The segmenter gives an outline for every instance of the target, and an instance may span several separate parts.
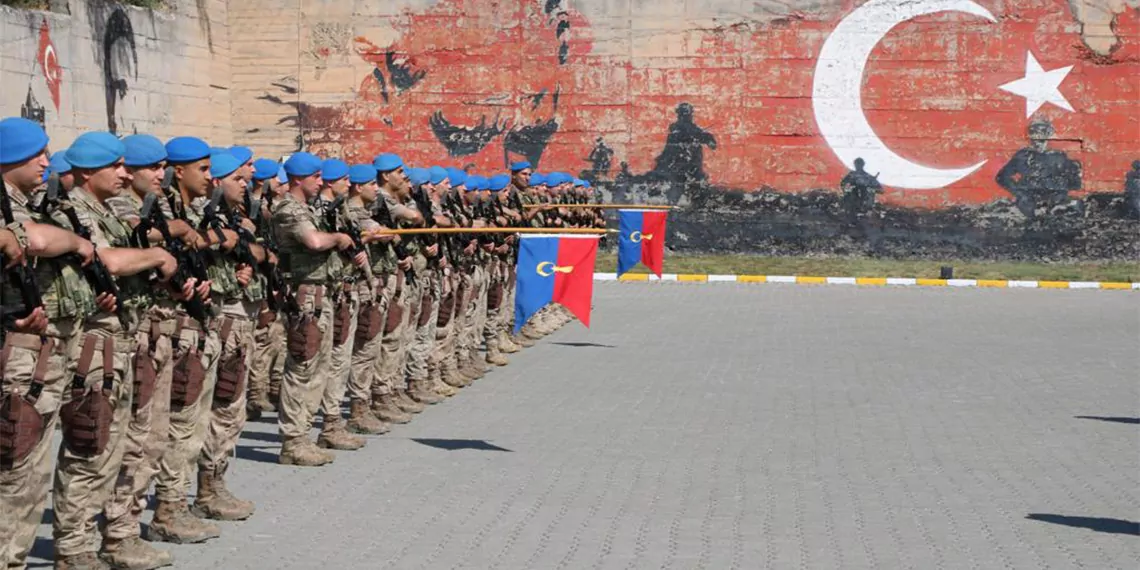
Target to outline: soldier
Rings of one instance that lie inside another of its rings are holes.
[[[210,155],[210,172],[214,194],[208,203],[200,199],[193,202],[190,216],[197,224],[216,233],[224,229],[234,232],[238,237],[235,248],[223,248],[229,255],[216,255],[209,269],[211,278],[211,303],[220,313],[212,323],[221,351],[216,366],[216,378],[207,416],[207,428],[201,452],[197,460],[198,474],[198,491],[192,513],[199,517],[220,520],[244,520],[253,514],[254,503],[234,497],[224,484],[229,461],[246,420],[245,384],[251,356],[256,319],[265,301],[264,281],[255,268],[274,263],[267,251],[257,243],[252,222],[242,214],[247,186],[244,161],[228,152]]]
[[[3,181],[3,211],[5,227],[0,230],[0,250],[5,260],[6,281],[1,289],[4,333],[4,362],[0,363],[0,401],[6,400],[0,420],[7,429],[0,438],[0,567],[23,569],[45,509],[52,471],[52,437],[59,420],[58,412],[70,362],[68,358],[81,333],[83,320],[98,309],[113,310],[117,299],[112,295],[96,296],[82,276],[81,268],[96,258],[91,242],[56,226],[56,221],[29,207],[29,198],[42,183],[44,170],[49,166],[46,149],[49,139],[39,125],[20,117],[0,120],[0,175]],[[22,297],[16,270],[28,275],[41,300]],[[24,263],[24,248],[28,256],[42,258],[35,266]]]
[[[356,331],[361,300],[360,287],[368,287],[371,277],[369,261],[361,238],[359,243],[355,239],[351,248],[330,254],[330,290],[327,294],[334,300],[334,313],[328,378],[321,400],[321,408],[324,414],[322,428],[317,442],[320,447],[341,450],[358,450],[366,444],[365,440],[348,432],[341,408],[346,391],[351,362],[354,336]],[[345,207],[349,186],[349,165],[338,159],[327,159],[321,165],[323,210],[318,228],[327,232],[340,232],[360,238],[360,234],[354,223],[350,223]]]
[[[199,543],[221,535],[218,527],[189,513],[188,498],[192,476],[203,447],[216,378],[216,367],[221,348],[217,334],[209,328],[216,307],[203,308],[197,304],[193,315],[189,310],[192,305],[181,305],[178,310],[176,325],[171,335],[172,357],[175,362],[172,378],[170,424],[167,449],[160,460],[155,486],[157,505],[147,533],[148,540],[178,543]],[[192,137],[176,137],[165,144],[168,165],[159,203],[162,207],[153,216],[162,219],[169,227],[165,246],[183,249],[180,257],[191,265],[186,269],[199,284],[201,296],[207,298],[214,286],[203,251],[221,244],[231,249],[238,243],[232,231],[222,233],[226,243],[218,244],[217,232],[199,233],[186,205],[207,195],[211,188],[210,165],[210,147],[202,140]]]
[[[292,286],[287,332],[287,356],[279,409],[279,427],[283,440],[279,461],[283,464],[306,466],[320,466],[333,462],[334,456],[316,446],[309,438],[314,413],[319,407],[328,379],[333,337],[332,332],[333,309],[330,288],[330,250],[345,250],[353,246],[352,238],[344,234],[319,231],[320,220],[308,204],[320,191],[321,160],[309,153],[301,152],[293,154],[285,164],[288,181],[288,192],[275,202],[272,214],[273,228],[280,249],[282,270],[285,278]]]
[[[488,265],[488,300],[486,321],[483,333],[483,337],[487,347],[486,361],[490,364],[501,366],[508,364],[508,360],[503,355],[503,351],[515,352],[519,349],[513,345],[502,341],[505,335],[504,324],[506,311],[505,302],[507,295],[509,272],[507,265],[513,263],[509,258],[510,247],[505,239],[500,239],[495,245],[492,258]],[[488,182],[488,195],[484,198],[491,203],[491,215],[497,227],[507,227],[510,223],[508,213],[504,211],[499,193],[509,185],[510,177],[504,173],[490,178]]]
[[[130,247],[131,227],[108,209],[106,201],[121,194],[129,181],[124,165],[125,146],[111,133],[87,133],[78,137],[65,154],[77,181],[70,195],[71,203],[63,207],[76,231],[88,233],[99,250],[99,256],[117,286],[116,307],[114,311],[100,309],[84,321],[81,341],[73,345],[73,383],[64,391],[61,411],[63,439],[57,461],[53,495],[54,518],[53,529],[56,568],[98,568],[95,515],[101,511],[117,477],[129,476],[121,471],[134,388],[135,356],[142,314],[153,304],[152,289],[146,277],[157,269],[163,282],[172,277],[178,265],[174,257],[160,248],[140,249]],[[194,296],[193,282],[186,282],[178,295],[188,298]],[[124,544],[113,540],[106,548],[111,551]]]
[[[405,372],[408,344],[404,339],[409,329],[413,310],[413,300],[420,301],[422,291],[419,274],[426,266],[426,259],[419,255],[419,243],[413,239],[394,241],[397,258],[397,281],[400,287],[391,298],[381,348],[381,357],[378,361],[378,379],[394,390],[395,400],[401,409],[409,413],[421,413],[425,406],[409,395]],[[378,155],[372,165],[377,169],[380,195],[389,216],[389,228],[421,226],[425,223],[423,217],[410,201],[411,186],[402,161],[399,156],[390,153]]]
[[[402,343],[406,346],[404,370],[408,385],[408,395],[418,403],[432,405],[440,402],[445,398],[435,393],[429,381],[428,361],[434,342],[434,330],[435,318],[432,313],[439,295],[438,262],[439,245],[435,242],[437,236],[414,236],[409,242],[414,246],[414,269],[416,276],[416,287],[412,288],[414,292],[410,299],[410,308],[407,327],[403,331]],[[407,173],[410,184],[410,190],[405,205],[418,211],[426,226],[434,224],[436,220],[426,185],[430,184],[430,174],[427,168],[409,168]]]
[[[1125,207],[1129,215],[1136,218],[1140,218],[1140,159],[1131,163],[1132,168],[1126,175],[1124,193]]]
[[[881,183],[877,180],[877,175],[871,175],[864,170],[865,162],[862,158],[856,158],[854,162],[855,169],[846,174],[840,184],[842,195],[841,201],[845,210],[852,219],[873,209],[877,194],[881,194],[883,190]]]
[[[453,299],[454,285],[452,278],[452,266],[447,248],[449,241],[447,236],[424,236],[437,247],[438,252],[429,266],[433,290],[430,295],[425,295],[425,307],[430,303],[426,319],[421,317],[422,327],[423,348],[426,352],[425,356],[427,375],[425,382],[426,388],[438,396],[451,397],[458,393],[457,389],[442,380],[442,368],[447,360],[443,344],[448,333],[449,317],[443,313],[443,301],[449,298]],[[428,182],[422,186],[424,193],[420,198],[424,203],[421,207],[426,219],[430,214],[433,227],[445,228],[454,227],[455,223],[442,206],[443,196],[450,191],[450,184],[446,170],[438,165],[427,168]],[[440,327],[441,318],[445,326]],[[453,311],[449,304],[447,311]]]
[[[392,387],[383,383],[377,374],[384,328],[388,315],[388,308],[396,289],[396,258],[391,243],[396,236],[375,236],[368,247],[372,278],[359,283],[360,306],[356,331],[352,341],[351,370],[347,390],[350,401],[349,431],[363,434],[382,434],[390,430],[388,423],[409,423],[412,417],[395,403]],[[377,174],[375,167],[361,164],[352,166],[349,171],[350,190],[347,205],[347,214],[365,235],[369,235],[378,230],[389,229],[375,219],[379,189],[376,182]]]
[[[155,549],[141,539],[140,517],[147,504],[147,492],[157,473],[159,462],[167,448],[173,366],[171,336],[176,325],[177,307],[172,295],[160,290],[155,292],[154,303],[142,318],[134,363],[136,379],[121,471],[110,497],[104,505],[103,548],[100,557],[111,566],[119,568],[153,568],[171,565],[174,558],[169,552]],[[136,228],[135,247],[147,247],[151,242],[162,243],[162,235],[155,229],[137,236],[143,202],[147,195],[160,195],[167,153],[162,142],[150,135],[132,135],[123,139],[125,150],[124,163],[132,186],[126,191],[105,201],[112,214]],[[153,382],[142,381],[153,376]]]
[[[65,193],[71,190],[74,185],[74,177],[71,171],[71,165],[67,162],[64,151],[54,153],[51,157],[50,166],[48,170],[49,175],[55,176],[58,178],[61,190]]]
[[[479,355],[478,347],[484,337],[489,293],[489,261],[495,246],[494,236],[483,234],[476,239],[478,246],[473,255],[472,266],[470,277],[472,293],[464,311],[463,332],[457,339],[461,369],[471,381],[477,380],[488,372],[488,362]],[[486,209],[487,202],[480,196],[488,186],[487,178],[473,174],[467,177],[466,182],[467,192],[463,195],[467,206],[472,213],[472,227],[481,228],[491,226]],[[465,361],[468,366],[461,366]]]
[[[1082,184],[1081,163],[1069,158],[1064,151],[1047,149],[1048,143],[1055,133],[1051,123],[1042,120],[1033,122],[1028,129],[1031,145],[1018,151],[997,174],[996,181],[1014,196],[1017,208],[1027,218],[1031,220],[1035,218],[1039,207],[1049,208],[1069,203],[1069,192],[1081,189]]]
[[[461,337],[466,334],[464,329],[466,308],[473,295],[471,276],[478,241],[472,236],[455,235],[447,244],[451,251],[451,259],[454,263],[450,270],[450,296],[442,300],[437,332],[437,351],[433,358],[438,363],[440,380],[454,388],[463,388],[474,380],[465,372],[469,365],[464,356],[466,351],[462,346]],[[466,173],[456,168],[448,168],[447,172],[449,188],[441,204],[457,227],[472,227],[472,218],[463,201],[463,196],[466,192]]]
[[[285,362],[285,335],[284,322],[278,310],[273,307],[279,299],[274,298],[271,305],[269,296],[281,292],[266,290],[267,301],[258,316],[248,380],[249,388],[247,404],[247,419],[258,419],[262,413],[275,411]],[[276,255],[276,246],[269,220],[272,203],[280,197],[282,186],[276,177],[280,167],[277,162],[267,159],[259,159],[254,162],[253,187],[248,191],[251,197],[250,204],[260,203],[261,212],[256,221],[256,234],[260,239],[260,243]],[[267,269],[272,274],[276,268]]]

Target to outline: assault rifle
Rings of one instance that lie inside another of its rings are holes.
[[[144,200],[140,213],[140,223],[136,226],[133,238],[138,247],[149,247],[147,235],[151,229],[157,229],[163,237],[165,248],[177,261],[177,269],[169,282],[180,291],[190,278],[197,278],[200,282],[209,280],[205,265],[198,253],[187,248],[181,240],[172,236],[165,216],[157,203],[157,195],[148,193]],[[196,297],[182,302],[187,314],[204,324],[209,315],[202,300]]]
[[[40,211],[43,215],[48,216],[57,211],[63,213],[71,227],[73,233],[86,240],[91,241],[91,231],[81,223],[74,208],[68,200],[57,176],[53,175],[49,179],[46,192],[40,205]],[[82,267],[83,274],[88,283],[97,294],[106,294],[117,297],[119,292],[113,277],[96,254],[90,263]],[[77,254],[68,254],[68,258],[80,264],[81,260]],[[117,313],[122,315],[122,305],[118,304]]]
[[[345,255],[351,259],[363,252],[367,252],[359,227],[352,221],[339,215],[347,196],[343,194],[335,197],[333,201],[326,203],[324,214],[327,226],[332,232],[345,234],[349,236],[354,245],[347,250]],[[372,278],[371,266],[366,266],[363,270],[370,283]]]
[[[416,206],[424,220],[426,228],[438,227],[434,218],[434,213],[430,196],[421,186],[413,190],[411,195]],[[441,242],[438,236],[434,235],[424,235],[420,237],[428,248],[432,245],[436,245],[440,248],[445,248],[446,244]],[[434,267],[438,267],[439,263],[439,257],[428,260]],[[445,252],[437,252],[441,254]]]
[[[395,220],[392,216],[387,204],[383,196],[378,196],[372,207],[372,218],[378,223],[386,227],[392,228],[396,227]],[[411,256],[406,244],[400,240],[391,244],[398,260],[407,258]],[[404,272],[406,283],[412,286],[416,284],[414,269],[410,268]]]
[[[0,272],[0,291],[4,290],[3,284],[10,279],[15,288],[20,291],[22,305],[9,305],[6,299],[0,299],[0,319],[3,325],[0,329],[0,336],[4,335],[7,329],[12,328],[15,320],[26,318],[37,307],[43,306],[43,302],[35,273],[26,263],[21,263],[6,271]],[[10,224],[14,221],[9,197],[6,189],[0,187],[0,211],[6,224]],[[7,260],[0,254],[0,267],[7,265]]]

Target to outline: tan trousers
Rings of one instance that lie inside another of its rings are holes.
[[[454,271],[441,281],[442,286],[434,348],[429,363],[429,369],[433,377],[437,372],[442,375],[453,373],[457,368],[457,340],[462,310],[463,297],[466,293],[462,289],[461,285],[463,278],[458,271]],[[444,326],[437,326],[440,321],[444,322]]]
[[[0,568],[24,568],[46,506],[46,501],[52,481],[52,468],[53,436],[59,420],[58,413],[64,387],[71,375],[67,373],[74,345],[80,337],[74,323],[60,328],[71,333],[64,337],[52,339],[53,345],[49,350],[42,391],[34,406],[45,419],[45,426],[36,445],[22,461],[9,467],[0,467]],[[5,394],[14,393],[27,394],[40,353],[38,338],[23,334],[23,341],[38,341],[22,347],[13,345],[4,368],[2,387]]]
[[[414,314],[413,299],[419,300],[423,281],[427,276],[423,272],[416,276],[415,284],[410,284],[404,281],[399,284],[399,291],[392,299],[389,305],[389,311],[398,308],[401,312],[399,322],[391,331],[384,333],[381,345],[381,357],[378,363],[378,379],[389,388],[393,390],[406,389],[405,363],[410,342],[408,335],[409,331],[414,331],[414,318],[418,317],[418,312]],[[394,279],[404,280],[398,276]]]
[[[354,283],[352,288],[348,291],[341,291],[338,303],[348,303],[349,313],[349,319],[342,326],[347,327],[347,331],[341,334],[346,335],[346,339],[340,346],[333,343],[330,355],[329,378],[325,386],[320,404],[321,410],[325,415],[340,417],[341,413],[341,406],[346,392],[348,379],[351,369],[352,356],[354,344],[353,340],[356,332],[360,307],[360,295]],[[336,313],[337,306],[334,304],[333,312]]]
[[[279,431],[285,440],[308,437],[313,424],[313,418],[320,405],[330,374],[332,342],[333,305],[327,294],[322,296],[321,303],[317,305],[315,295],[307,294],[301,306],[300,315],[289,315],[287,327],[301,327],[301,316],[313,316],[319,307],[319,315],[315,316],[321,341],[319,348],[315,355],[305,361],[297,360],[287,351],[285,371],[281,389],[279,412]]]
[[[252,360],[253,340],[256,323],[253,319],[234,316],[225,316],[218,320],[224,323],[225,319],[231,319],[230,331],[225,339],[221,339],[222,323],[218,327],[218,341],[221,346],[221,351],[215,369],[220,368],[222,362],[232,357],[243,359],[246,367],[246,377],[239,380],[239,388],[233,402],[226,403],[218,400],[216,390],[210,402],[210,410],[207,416],[207,427],[200,455],[197,460],[197,469],[219,475],[225,473],[246,422],[246,392],[243,385],[248,379],[249,366]]]
[[[276,319],[265,327],[256,329],[254,336],[254,342],[248,380],[249,386],[249,398],[254,398],[262,394],[269,395],[271,402],[279,392],[281,380],[283,376],[286,356],[285,345],[285,320],[283,314],[278,314]]]
[[[423,380],[429,377],[429,362],[435,343],[435,331],[437,322],[440,296],[440,272],[436,270],[422,271],[419,278],[424,282],[419,301],[413,301],[415,320],[410,323],[410,328],[405,337],[409,343],[405,368],[408,380]]]
[[[217,333],[210,331],[203,333],[184,326],[178,334],[172,337],[172,360],[177,361],[185,351],[196,351],[202,360],[205,371],[205,383],[197,401],[178,410],[171,409],[167,449],[159,461],[159,471],[155,486],[157,500],[165,502],[178,502],[186,499],[190,489],[194,466],[201,452],[208,427],[207,415],[211,409],[218,361],[221,349]],[[182,317],[189,324],[188,318]]]
[[[348,382],[347,393],[350,399],[368,401],[373,393],[380,395],[389,393],[391,389],[377,378],[380,365],[378,361],[381,357],[381,346],[383,338],[383,328],[371,339],[358,338],[356,334],[351,341],[353,345],[350,368],[351,372]],[[372,304],[378,305],[381,323],[386,319],[392,292],[389,288],[388,282],[394,282],[396,276],[389,275],[374,278],[370,288],[360,289],[361,301],[361,315]]]
[[[489,350],[493,343],[497,346],[499,334],[502,330],[502,311],[504,294],[502,264],[500,259],[496,258],[488,264],[488,295],[484,312],[485,316],[482,330],[483,338],[487,343]],[[493,305],[492,301],[494,296],[499,296],[499,305]]]
[[[53,506],[54,510],[53,533],[56,557],[98,552],[100,544],[96,530],[96,517],[101,511],[120,472],[130,418],[134,371],[132,362],[137,340],[134,335],[107,335],[101,332],[85,333],[98,337],[90,367],[86,375],[85,390],[109,390],[109,398],[113,411],[109,442],[101,453],[93,457],[84,457],[73,453],[66,443],[61,446],[58,454],[53,491]],[[110,363],[103,362],[103,344],[109,340],[115,343]],[[64,391],[61,406],[72,400],[72,390],[69,385]],[[80,348],[72,353],[70,361],[78,363],[84,339],[77,344]],[[105,385],[104,371],[110,364],[110,387]],[[70,371],[77,373],[74,367]]]
[[[149,488],[157,474],[160,460],[167,448],[170,420],[171,383],[173,367],[171,340],[174,324],[172,319],[162,322],[154,332],[149,327],[149,321],[144,321],[145,330],[139,335],[138,350],[148,352],[156,372],[155,384],[150,401],[141,407],[133,400],[134,411],[128,424],[122,467],[110,496],[104,506],[105,527],[103,533],[106,538],[127,539],[141,536],[140,518],[146,507]]]

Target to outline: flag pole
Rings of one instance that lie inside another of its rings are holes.
[[[524,209],[544,209],[561,208],[578,209],[582,208],[601,209],[632,209],[655,210],[677,210],[682,208],[677,206],[661,205],[631,204],[532,204],[523,206]]]
[[[366,233],[373,235],[412,235],[435,234],[480,234],[503,233],[534,234],[574,234],[603,235],[609,233],[617,233],[618,230],[596,228],[568,228],[564,229],[552,228],[517,228],[507,227],[471,228],[462,227],[452,228],[444,228],[435,227],[431,228],[415,228],[384,230],[375,230]]]

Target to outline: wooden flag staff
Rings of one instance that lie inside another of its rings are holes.
[[[509,227],[471,228],[460,227],[454,228],[444,228],[435,227],[431,228],[415,228],[388,230],[376,230],[367,233],[374,235],[412,235],[435,234],[479,234],[502,233],[537,234],[576,234],[599,235],[610,233],[617,233],[618,230],[609,229],[575,228],[560,229],[556,228],[513,228]]]
[[[524,209],[529,209],[574,208],[619,209],[667,210],[681,209],[677,206],[661,205],[625,204],[531,204],[529,205],[523,205]]]

